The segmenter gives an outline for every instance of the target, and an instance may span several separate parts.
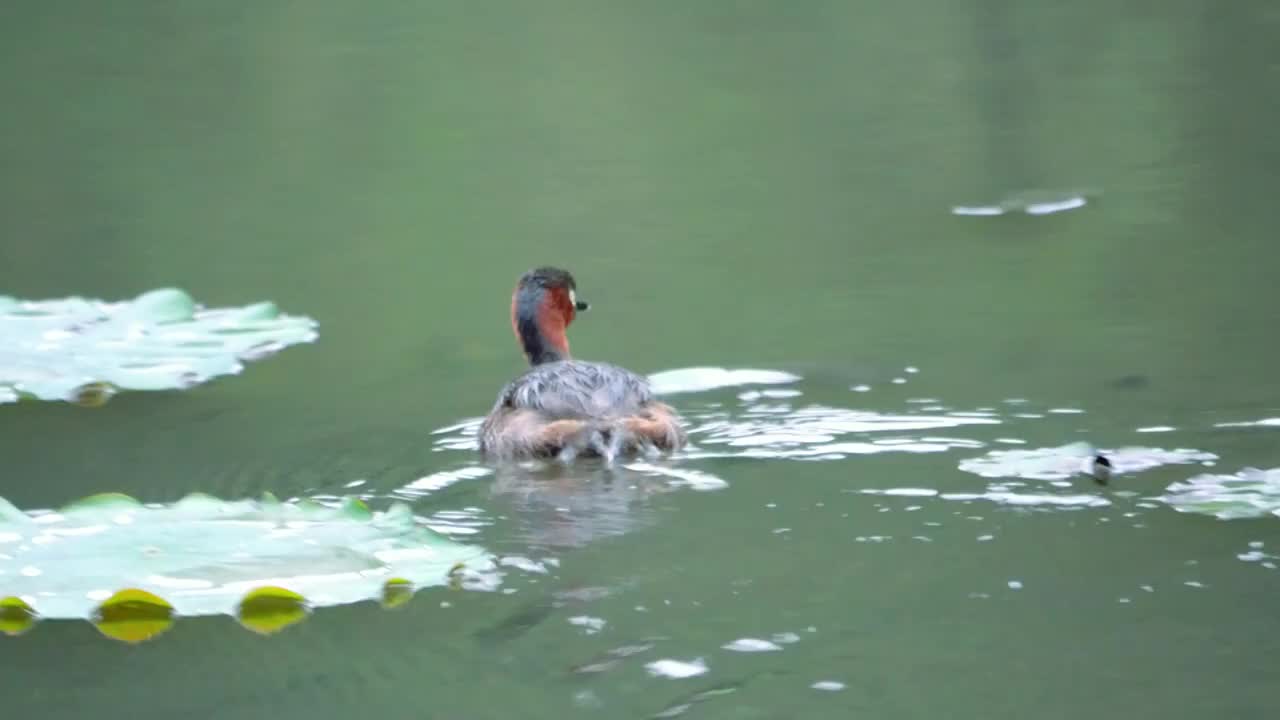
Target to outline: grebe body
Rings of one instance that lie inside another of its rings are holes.
[[[686,436],[673,409],[655,398],[646,379],[614,364],[576,360],[570,356],[566,330],[580,311],[586,311],[590,306],[577,298],[575,280],[568,271],[544,266],[522,274],[511,300],[512,327],[531,368],[504,386],[479,431],[479,449],[484,455],[497,459],[559,458],[567,461],[579,456],[599,456],[611,461],[614,457],[642,452],[671,451],[684,446]]]

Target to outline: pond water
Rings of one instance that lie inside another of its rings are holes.
[[[318,338],[183,392],[122,392],[97,409],[37,400],[0,405],[0,496],[22,509],[51,508],[102,491],[164,504],[196,491],[224,498],[359,496],[377,512],[403,501],[440,533],[493,553],[501,577],[481,589],[426,588],[394,611],[369,602],[317,608],[306,621],[264,638],[223,617],[186,618],[146,644],[114,643],[85,621],[47,620],[0,644],[0,695],[13,717],[504,717],[1271,717],[1280,679],[1280,516],[1280,386],[1276,381],[1276,168],[1280,153],[1280,13],[1271,3],[923,2],[866,7],[843,2],[549,3],[16,1],[0,11],[0,295],[128,299],[158,287],[179,287],[214,308],[266,301],[317,321]],[[690,425],[694,447],[672,459],[535,471],[485,467],[471,450],[476,420],[522,363],[506,318],[514,278],[541,263],[570,267],[593,309],[572,327],[573,352],[652,375]],[[1117,473],[1104,488],[1081,472],[1095,448],[1112,456]]]

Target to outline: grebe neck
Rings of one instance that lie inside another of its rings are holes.
[[[538,288],[526,287],[517,289],[512,298],[512,323],[515,334],[531,366],[570,359],[565,318],[552,292]]]

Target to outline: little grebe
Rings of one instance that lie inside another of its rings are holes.
[[[486,456],[499,459],[558,458],[568,461],[579,455],[612,458],[647,450],[671,451],[683,447],[686,437],[672,408],[656,400],[646,379],[624,369],[607,363],[577,361],[570,357],[566,329],[579,311],[586,311],[590,306],[577,298],[575,280],[568,271],[545,266],[522,274],[512,296],[511,315],[513,329],[531,368],[505,386],[479,430],[479,450]]]

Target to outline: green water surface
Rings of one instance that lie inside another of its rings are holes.
[[[277,636],[251,635],[229,618],[183,618],[169,633],[136,647],[107,640],[86,622],[48,621],[0,644],[0,716],[19,718],[645,718],[1269,718],[1280,700],[1280,571],[1240,554],[1280,552],[1280,518],[1229,521],[1178,512],[1149,498],[1206,468],[1192,462],[1119,475],[1107,490],[1086,480],[1012,480],[1015,492],[1088,495],[1108,504],[1066,506],[862,492],[903,488],[984,494],[993,482],[958,467],[993,450],[1087,442],[1214,453],[1213,473],[1280,466],[1280,427],[1235,424],[1277,417],[1280,114],[1280,12],[1271,1],[1057,2],[619,1],[9,0],[0,14],[0,294],[32,299],[77,295],[118,300],[172,285],[215,307],[266,300],[319,321],[319,339],[187,392],[121,394],[99,409],[35,402],[0,405],[0,495],[20,508],[47,508],[107,490],[162,503],[196,491],[227,497],[361,494],[374,507],[409,498],[416,513],[507,560],[496,591],[428,589],[394,612],[369,603],[326,608]],[[573,352],[648,373],[697,366],[781,370],[802,378],[773,398],[748,385],[673,396],[702,451],[664,467],[725,483],[703,492],[639,470],[486,475],[454,426],[483,414],[521,363],[505,314],[516,275],[546,262],[571,268],[593,309],[572,328]],[[1027,191],[1086,194],[1085,207],[1047,215],[953,216],[952,206],[989,205]],[[934,417],[929,428],[818,430],[801,419],[819,406],[837,418]],[[648,663],[700,660],[706,673],[674,679]],[[788,453],[827,442],[872,444],[878,452]],[[752,654],[722,647],[747,637],[781,648]],[[993,421],[962,426],[957,410]]]

